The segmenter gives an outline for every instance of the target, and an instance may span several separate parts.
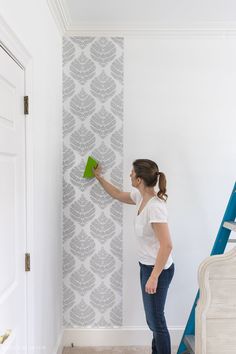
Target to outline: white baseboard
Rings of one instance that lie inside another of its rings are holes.
[[[141,345],[145,346],[150,344],[152,336],[152,332],[145,327],[123,327],[119,328],[106,329],[82,328],[78,328],[64,329],[64,333],[62,342],[64,346],[69,346],[73,343],[74,346],[132,346],[132,345],[136,346]],[[183,327],[169,327],[169,330],[171,337],[172,346],[178,346],[184,329]]]

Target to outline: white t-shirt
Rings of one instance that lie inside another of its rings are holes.
[[[134,222],[134,226],[137,242],[138,240],[138,258],[140,263],[148,265],[154,265],[156,260],[158,249],[159,251],[160,244],[155,234],[151,224],[152,222],[167,223],[167,213],[166,202],[156,196],[155,196],[148,201],[139,215],[138,216],[138,211],[140,207],[142,200],[142,196],[138,189],[133,188],[130,193],[131,199],[135,202],[136,206],[136,214]],[[173,261],[171,254],[170,254],[164,268],[165,269],[169,268]]]

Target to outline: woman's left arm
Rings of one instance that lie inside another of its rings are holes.
[[[169,230],[168,225],[167,223],[157,223],[155,222],[151,224],[153,228],[156,236],[160,244],[160,247],[158,251],[155,264],[152,272],[146,284],[146,292],[150,293],[151,294],[155,293],[157,288],[158,282],[158,278],[162,271],[167,261],[172,249],[172,243]]]

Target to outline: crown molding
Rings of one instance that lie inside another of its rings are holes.
[[[83,36],[105,36],[140,37],[146,37],[150,38],[154,37],[161,38],[190,38],[194,37],[199,38],[213,38],[211,37],[221,38],[236,37],[236,24],[233,26],[224,25],[220,24],[212,26],[158,26],[155,24],[146,23],[140,24],[104,24],[105,25],[84,23],[80,25],[76,25],[70,24],[67,28],[64,35],[67,36],[74,36],[78,35]]]
[[[102,36],[109,37],[113,36],[130,37],[140,37],[138,38],[146,37],[150,38],[154,37],[161,38],[194,38],[192,37],[201,38],[223,38],[236,37],[236,23],[226,23],[218,22],[198,23],[191,25],[180,26],[178,25],[164,26],[158,25],[155,23],[134,23],[130,24],[122,23],[111,24],[107,23],[102,24],[90,23],[85,23],[76,24],[72,21],[69,10],[64,0],[47,0],[49,7],[58,26],[60,33],[64,36],[95,36],[97,37]]]
[[[63,35],[65,35],[71,22],[72,22],[67,6],[65,4],[64,0],[47,0],[48,5],[54,19],[58,28],[59,32]]]

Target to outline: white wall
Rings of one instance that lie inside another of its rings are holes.
[[[60,336],[62,326],[61,321],[61,243],[61,212],[62,176],[61,171],[62,119],[61,115],[62,99],[62,75],[61,71],[62,49],[61,37],[49,10],[46,1],[32,1],[28,0],[18,1],[0,0],[0,14],[19,38],[32,57],[33,65],[33,95],[30,99],[30,109],[32,113],[32,132],[34,169],[33,192],[33,212],[34,224],[31,253],[32,259],[32,269],[30,275],[33,279],[34,288],[33,292],[34,310],[35,308],[33,326],[29,331],[34,332],[34,338],[31,338],[31,345],[35,346],[34,353],[52,354],[56,347]]]
[[[202,38],[125,38],[124,63],[124,190],[128,191],[131,187],[129,176],[133,160],[137,158],[152,158],[159,164],[160,170],[167,175],[169,196],[168,203],[170,228],[174,246],[173,255],[176,267],[176,272],[170,289],[166,307],[166,313],[173,344],[177,345],[190,312],[197,290],[197,275],[198,267],[202,260],[210,254],[219,227],[235,181],[235,165],[236,151],[235,147],[236,111],[235,93],[236,89],[236,39],[230,38]],[[150,342],[143,310],[139,280],[139,271],[133,225],[134,207],[124,204],[123,236],[123,328],[110,330],[102,329],[66,330],[64,343],[68,345],[73,341],[77,345],[147,344]]]
[[[130,190],[130,181],[129,177],[132,161],[137,158],[152,158],[159,164],[160,170],[167,174],[169,198],[168,203],[170,227],[174,245],[173,254],[177,271],[170,289],[166,310],[168,324],[173,329],[184,327],[197,290],[197,268],[202,259],[209,255],[235,180],[235,166],[236,150],[235,146],[236,114],[236,39],[173,38],[157,39],[125,38],[125,44],[124,75],[125,73],[124,94],[124,190]],[[124,263],[123,268],[124,280],[124,326],[141,326],[145,325],[139,285],[138,266],[134,248],[135,242],[132,221],[134,210],[131,205],[124,208],[124,228],[123,233]]]

